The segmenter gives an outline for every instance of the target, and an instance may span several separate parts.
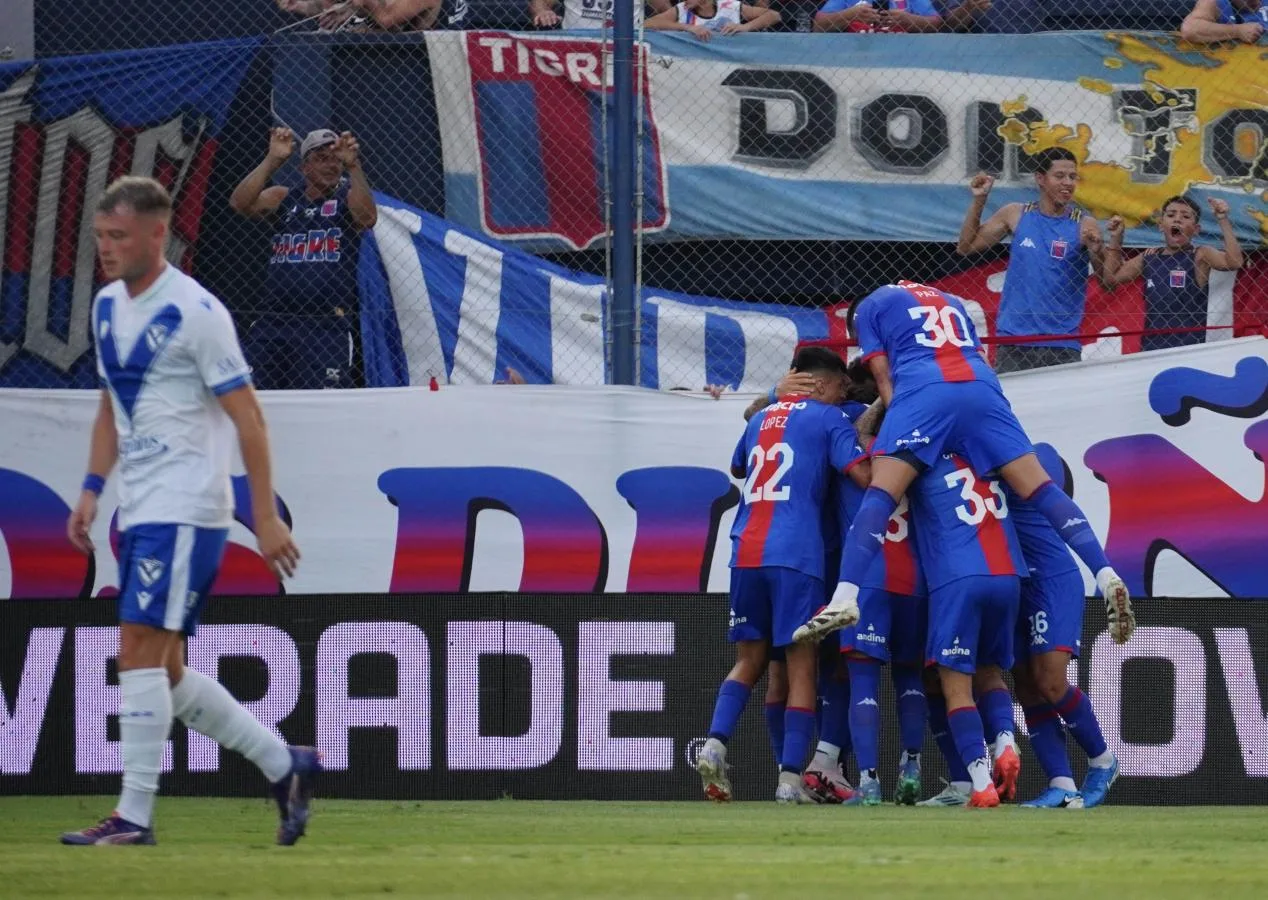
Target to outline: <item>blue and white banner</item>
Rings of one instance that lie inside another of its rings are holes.
[[[1179,46],[1171,36],[1086,33],[1019,35],[845,35],[765,34],[721,36],[704,43],[689,35],[647,32],[642,57],[640,161],[644,224],[650,239],[748,238],[955,241],[968,200],[967,177],[982,169],[998,176],[987,210],[1035,196],[1027,155],[1054,145],[1070,149],[1082,165],[1077,201],[1101,219],[1118,213],[1128,221],[1130,245],[1157,245],[1160,237],[1148,219],[1171,195],[1221,196],[1229,201],[1239,239],[1248,246],[1268,242],[1268,95],[1264,94],[1262,46]],[[429,32],[427,38],[443,146],[448,218],[493,236],[560,248],[583,246],[603,238],[595,181],[602,177],[602,96],[610,97],[609,55],[594,37]],[[1205,239],[1219,240],[1213,216],[1206,216]]]
[[[433,377],[442,383],[488,384],[506,378],[507,368],[514,368],[531,384],[602,384],[609,380],[608,293],[603,278],[572,271],[502,244],[383,195],[377,195],[379,222],[362,246],[359,278],[367,381],[372,386],[427,385]],[[828,338],[826,311],[692,296],[644,288],[641,295],[640,384],[652,388],[701,390],[707,384],[727,385],[737,390],[764,391],[786,372],[797,343]]]

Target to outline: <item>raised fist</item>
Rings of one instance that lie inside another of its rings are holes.
[[[972,178],[969,186],[974,197],[984,197],[988,196],[993,186],[995,179],[991,176],[984,173],[979,173]]]
[[[1219,198],[1209,197],[1208,203],[1213,213],[1217,219],[1228,217],[1230,210],[1230,206],[1227,201]]]
[[[281,127],[271,130],[268,153],[269,157],[284,163],[295,150],[294,136],[290,128]]]

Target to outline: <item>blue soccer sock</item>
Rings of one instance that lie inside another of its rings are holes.
[[[856,759],[860,773],[873,773],[879,764],[879,741],[880,719],[879,696],[880,666],[879,661],[851,659],[847,662],[850,678],[850,699],[848,720]]]
[[[948,721],[958,754],[966,769],[975,792],[987,789],[991,782],[990,764],[984,739],[982,719],[976,706],[966,706],[948,711]]]
[[[828,677],[821,684],[821,698],[822,718],[819,724],[819,741],[841,749],[842,754],[847,755],[850,742],[849,708],[851,693],[849,681]]]
[[[1056,710],[1050,703],[1024,707],[1025,720],[1032,748],[1039,763],[1051,784],[1058,779],[1068,779],[1068,783],[1060,785],[1068,790],[1074,790],[1073,774],[1067,752],[1060,718]]]
[[[930,726],[935,742],[947,765],[949,782],[967,784],[971,781],[967,769],[962,761],[953,735],[950,728],[945,700],[940,694],[928,698]]]
[[[882,547],[890,518],[897,506],[896,501],[884,490],[871,486],[866,492],[844,542],[840,581],[860,585],[871,564]]]
[[[1054,482],[1048,481],[1038,488],[1027,500],[1046,517],[1068,546],[1085,564],[1095,576],[1110,565],[1100,542],[1091,528],[1086,515],[1075,502],[1062,491]]]
[[[1074,739],[1087,755],[1092,765],[1109,766],[1111,757],[1100,726],[1089,699],[1077,686],[1071,686],[1055,707],[1067,726]]]
[[[997,741],[1005,737],[1007,746],[1015,746],[1013,708],[1011,697],[1007,691],[1002,689],[994,689],[984,693],[978,698],[977,707],[982,720],[984,733],[987,744],[995,746],[997,756],[1003,750],[1003,746],[997,746]]]
[[[814,726],[814,714],[812,710],[792,706],[788,706],[785,713],[785,736],[782,756],[780,762],[781,771],[794,772],[799,773],[803,771],[809,752]]]
[[[764,713],[766,724],[774,759],[778,765],[782,757],[785,733],[785,716],[786,704],[782,702],[767,702],[764,707]]]
[[[929,714],[929,706],[924,692],[920,671],[917,667],[892,665],[891,676],[896,694],[900,736],[902,749],[911,755],[920,753],[924,742],[925,725]]]
[[[726,744],[729,740],[748,701],[752,688],[737,681],[729,679],[723,682],[719,690],[712,721],[708,735]]]

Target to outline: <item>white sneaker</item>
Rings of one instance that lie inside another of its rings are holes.
[[[1108,574],[1102,579],[1098,579],[1098,585],[1105,600],[1109,634],[1116,644],[1124,644],[1130,639],[1136,627],[1136,620],[1127,587],[1121,578],[1111,570],[1107,570]]]
[[[783,805],[796,805],[813,803],[814,801],[802,788],[800,774],[791,772],[781,772],[775,796],[776,803]]]
[[[836,588],[828,605],[806,623],[796,629],[792,635],[795,642],[805,642],[819,639],[830,633],[858,622],[860,613],[857,601],[858,587],[842,582]]]
[[[922,807],[961,807],[966,806],[970,798],[970,794],[949,783],[944,782],[945,786],[942,792],[935,796],[915,804]]]
[[[732,789],[727,775],[726,746],[716,739],[710,737],[697,754],[696,769],[702,779],[703,790],[706,798],[718,802],[729,802],[732,798]]]

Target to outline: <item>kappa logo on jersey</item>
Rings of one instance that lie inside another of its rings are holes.
[[[1169,279],[1170,287],[1174,289],[1182,289],[1186,287],[1187,277],[1185,270],[1171,270],[1169,274]]]
[[[1033,240],[1026,236],[1021,243],[1021,247],[1025,248],[1029,248],[1036,249],[1036,245]]]
[[[600,40],[514,36],[499,32],[466,32],[465,44],[470,73],[479,157],[477,174],[481,226],[488,235],[510,238],[543,237],[559,239],[575,249],[585,248],[607,232],[601,193],[604,168],[604,105],[612,103],[612,93],[605,85],[603,44]],[[664,230],[669,220],[665,165],[654,115],[647,66],[641,81],[643,119],[643,229],[650,231]],[[610,129],[613,118],[609,110],[606,120]]]
[[[1066,258],[1068,250],[1068,242],[1063,240],[1054,240],[1051,245],[1050,250],[1050,254],[1052,258],[1060,260]]]
[[[142,584],[146,587],[151,587],[161,578],[164,570],[164,565],[162,561],[154,558],[145,558],[138,562],[137,569],[138,576]]]
[[[157,352],[165,343],[169,335],[169,330],[164,324],[155,323],[148,326],[145,331],[145,338],[147,345],[152,352]]]

